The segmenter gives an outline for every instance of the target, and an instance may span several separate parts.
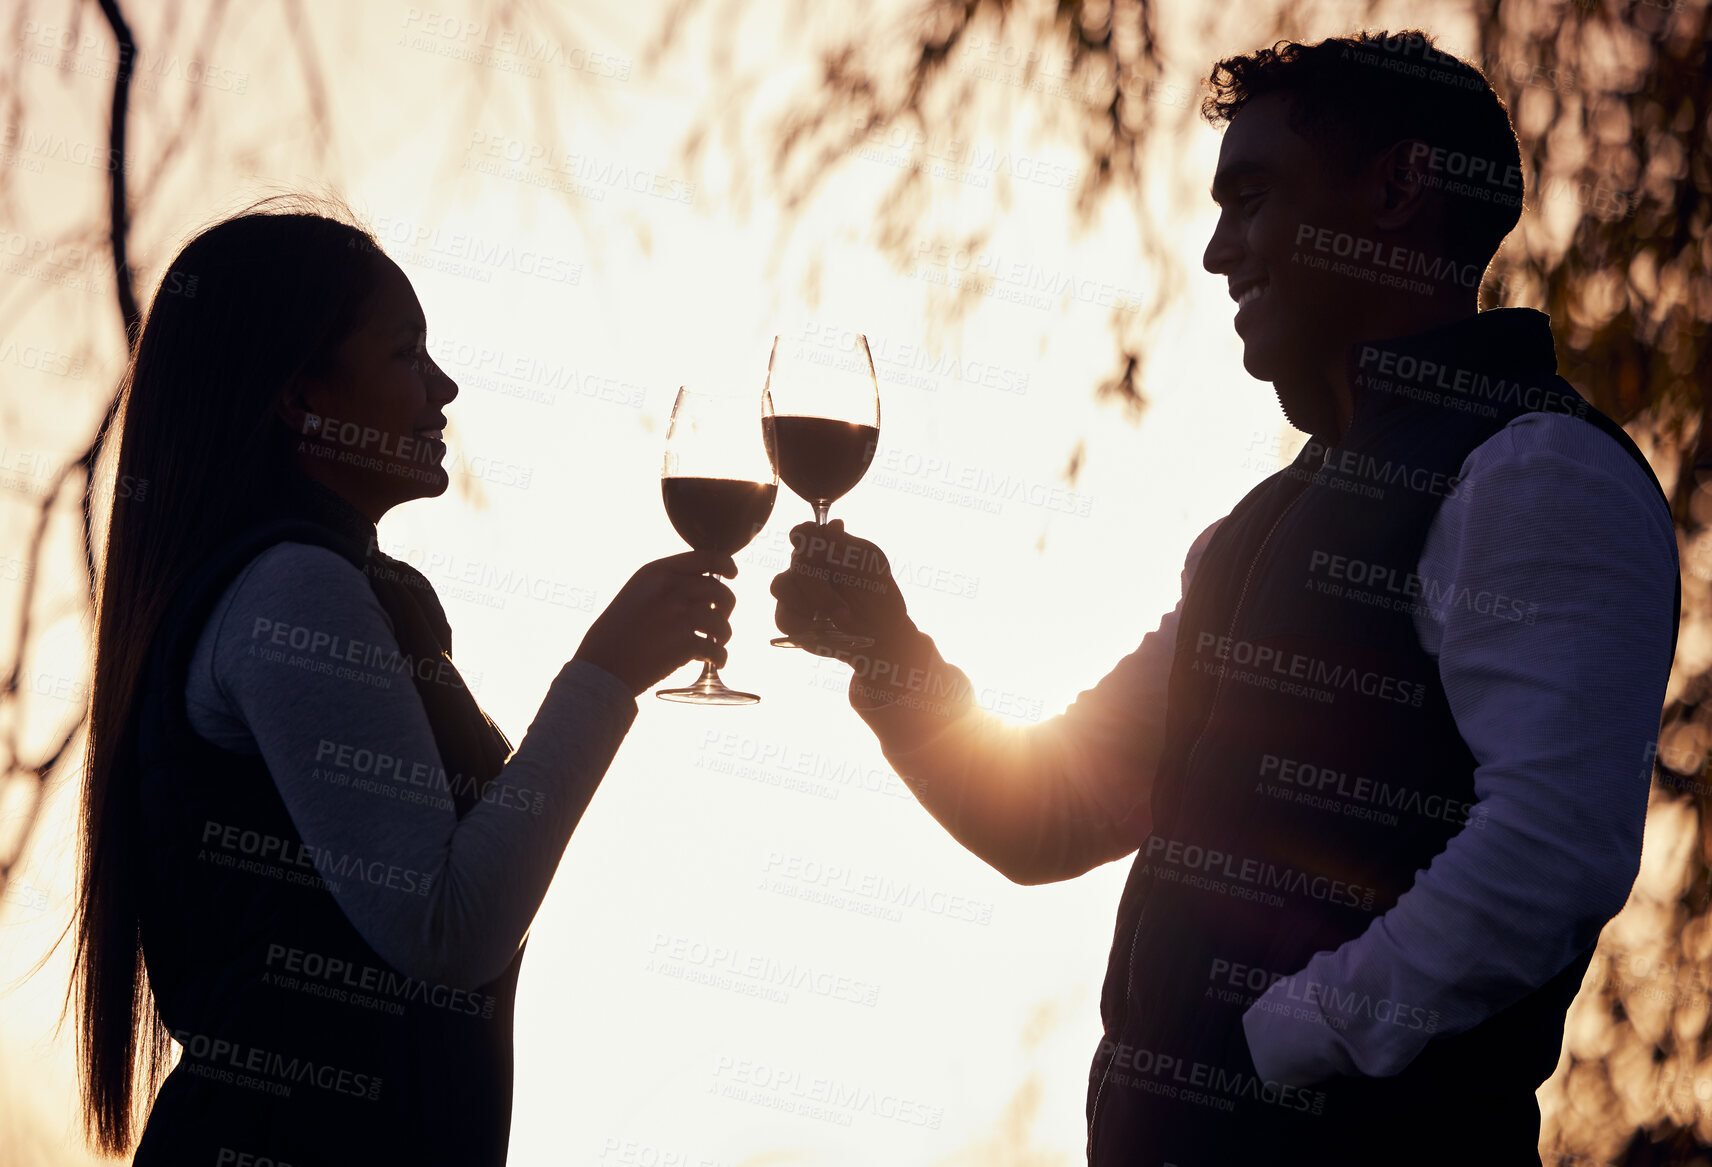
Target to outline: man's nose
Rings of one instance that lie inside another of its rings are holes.
[[[1221,214],[1220,219],[1208,243],[1203,255],[1203,268],[1212,274],[1222,274],[1235,270],[1241,251],[1240,245],[1235,238],[1235,232],[1226,225],[1228,216]]]

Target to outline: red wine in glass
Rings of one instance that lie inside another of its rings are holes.
[[[731,555],[743,549],[765,524],[773,508],[777,491],[777,484],[728,479],[695,477],[663,477],[661,481],[664,505],[671,523],[681,537],[695,550]]]
[[[830,505],[860,482],[875,456],[879,429],[879,396],[870,350],[863,333],[820,332],[819,336],[835,336],[831,341],[774,339],[763,412],[763,433],[785,484],[814,508],[816,524],[826,525]],[[842,631],[825,615],[816,611],[810,629],[770,640],[774,646],[799,648],[818,653],[873,646],[872,638]]]
[[[776,415],[763,419],[767,440],[775,448],[780,479],[795,493],[819,509],[842,497],[860,481],[871,463],[877,446],[878,426],[812,416]]]
[[[694,550],[733,555],[748,544],[767,522],[777,495],[777,475],[767,448],[753,439],[751,404],[680,389],[673,408],[661,481],[663,504],[673,528]],[[737,705],[758,703],[760,697],[725,687],[711,661],[704,661],[702,674],[688,687],[657,690],[658,698],[699,704]]]

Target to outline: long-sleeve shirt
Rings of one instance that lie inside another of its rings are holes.
[[[285,541],[256,556],[228,586],[204,625],[193,653],[185,692],[189,722],[197,734],[222,749],[262,756],[296,828],[308,847],[364,857],[418,873],[429,894],[415,895],[363,880],[337,880],[331,891],[346,917],[375,951],[401,972],[458,988],[486,984],[510,963],[544,897],[568,841],[636,715],[636,702],[622,682],[589,662],[569,661],[552,682],[528,731],[481,802],[458,820],[427,713],[408,675],[343,667],[272,646],[277,629],[305,629],[328,636],[321,644],[363,645],[381,660],[399,652],[391,620],[360,570],[328,548]]]
[[[1252,1059],[1265,1079],[1305,1086],[1338,1072],[1388,1077],[1406,1067],[1434,1035],[1466,1031],[1550,979],[1622,908],[1638,870],[1654,743],[1671,662],[1671,616],[1678,565],[1674,527],[1648,478],[1616,442],[1580,419],[1538,412],[1522,415],[1470,453],[1461,470],[1465,488],[1442,503],[1429,528],[1417,574],[1449,585],[1415,622],[1422,649],[1435,657],[1458,729],[1478,762],[1473,778],[1478,801],[1465,826],[1397,901],[1361,934],[1267,989],[1242,1016]],[[1000,818],[1033,835],[1019,851],[1014,835],[1005,843],[1028,883],[1067,878],[1132,852],[1150,832],[1150,791],[1163,743],[1179,604],[1137,648],[1057,718],[1030,728],[1002,724],[969,701],[897,700],[891,691],[853,679],[850,697],[901,778],[923,796],[955,774],[967,797],[993,798],[1000,809],[980,817],[990,838]],[[967,682],[923,636],[911,651],[937,694],[967,691]],[[1393,1007],[1327,1019],[1323,1003],[1350,995]],[[1190,547],[1180,579],[1186,595],[1216,522]],[[960,811],[929,805],[944,821]]]

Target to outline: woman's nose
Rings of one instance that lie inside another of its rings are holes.
[[[435,379],[440,389],[439,399],[448,403],[459,395],[459,386],[435,361],[432,365],[435,375]]]

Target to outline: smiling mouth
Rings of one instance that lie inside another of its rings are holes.
[[[1236,300],[1239,311],[1253,302],[1269,287],[1269,281],[1264,278],[1247,282],[1232,289],[1232,296]]]

